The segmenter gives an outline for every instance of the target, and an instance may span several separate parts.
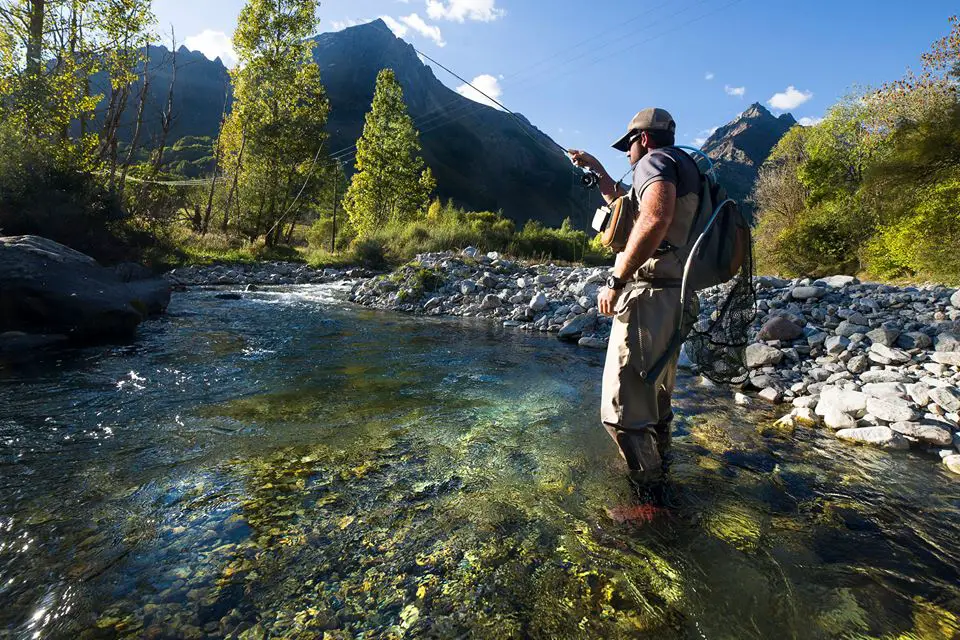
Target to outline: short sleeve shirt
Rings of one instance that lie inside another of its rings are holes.
[[[633,189],[639,204],[647,188],[657,182],[664,181],[672,184],[676,187],[677,203],[673,222],[667,234],[666,240],[674,246],[681,247],[687,245],[690,229],[699,205],[700,181],[700,173],[694,160],[683,150],[673,147],[667,147],[649,152],[637,163],[633,175]]]

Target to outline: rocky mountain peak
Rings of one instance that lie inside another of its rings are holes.
[[[776,117],[760,103],[754,103],[729,123],[717,129],[703,145],[701,149],[717,163],[720,178],[732,196],[742,202],[746,201],[752,191],[760,167],[778,142],[797,122],[791,114],[785,113]]]

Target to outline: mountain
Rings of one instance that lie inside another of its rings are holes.
[[[520,225],[531,218],[556,227],[569,216],[578,227],[585,228],[600,198],[595,192],[587,192],[578,184],[579,174],[556,143],[526,120],[470,100],[445,86],[421,60],[412,46],[397,38],[381,19],[370,23],[315,37],[314,55],[330,102],[328,153],[352,151],[363,130],[366,113],[370,108],[378,72],[391,67],[402,87],[409,112],[420,132],[424,158],[437,179],[436,195],[472,210],[501,211]],[[168,146],[185,137],[216,137],[226,95],[231,100],[229,73],[219,59],[213,61],[181,47],[176,56],[177,75],[174,96],[175,120],[168,139]],[[174,59],[169,49],[160,46],[149,48],[150,88],[141,143],[148,146],[160,131],[160,114],[166,102]],[[127,142],[132,136],[137,108],[138,83],[133,89],[122,123],[121,140]],[[346,155],[343,163],[346,173],[354,173],[354,156]],[[95,90],[107,93],[105,76],[94,83]]]
[[[586,193],[577,181],[578,173],[555,142],[525,119],[475,102],[446,87],[420,59],[413,47],[395,36],[382,20],[318,36],[314,52],[331,105],[328,126],[331,150],[351,149],[362,133],[365,113],[369,110],[379,70],[392,67],[403,89],[408,109],[421,135],[424,157],[437,179],[437,195],[473,210],[499,210],[520,224],[531,218],[556,227],[568,216],[583,229],[596,205],[597,194]]]
[[[175,52],[176,80],[174,87],[173,112],[174,119],[167,141],[168,146],[185,137],[217,137],[226,98],[228,107],[233,102],[230,74],[219,58],[209,61],[202,53],[191,51],[182,46]],[[151,46],[147,51],[147,66],[150,84],[145,109],[140,141],[142,145],[149,146],[158,139],[161,129],[161,116],[167,105],[169,89],[174,70],[174,54],[165,46]],[[129,143],[134,131],[142,82],[138,81],[132,88],[120,125],[120,140]],[[92,92],[109,96],[109,78],[102,73],[91,78]],[[98,107],[94,121],[96,131],[101,126],[107,106],[106,96]],[[138,75],[143,76],[142,66]]]
[[[797,122],[790,113],[776,117],[760,104],[756,102],[731,122],[717,129],[702,146],[702,150],[716,162],[718,177],[731,196],[750,208],[748,200],[759,173],[759,169],[779,141]]]

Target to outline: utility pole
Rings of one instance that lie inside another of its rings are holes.
[[[331,253],[335,253],[335,248],[337,229],[337,215],[338,197],[339,173],[340,165],[338,160],[335,164],[335,173],[333,197],[333,225],[331,245]]]

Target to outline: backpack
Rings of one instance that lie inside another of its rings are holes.
[[[717,383],[738,383],[747,379],[748,371],[745,362],[745,349],[749,341],[749,328],[755,316],[756,298],[752,280],[752,219],[744,213],[714,176],[712,161],[701,151],[687,147],[679,147],[693,152],[707,159],[711,167],[705,172],[700,169],[700,200],[685,247],[675,249],[685,266],[681,289],[681,319],[666,352],[654,366],[647,379],[656,380],[662,370],[687,341],[688,356],[697,365],[702,375]],[[697,321],[696,313],[700,305],[689,305],[691,294],[732,281],[710,319]]]
[[[752,244],[751,228],[753,223],[742,211],[737,203],[727,195],[725,188],[718,183],[710,171],[706,173],[701,171],[700,203],[689,234],[687,245],[679,250],[687,265],[684,279],[687,291],[699,291],[728,282],[740,272],[747,260]]]

